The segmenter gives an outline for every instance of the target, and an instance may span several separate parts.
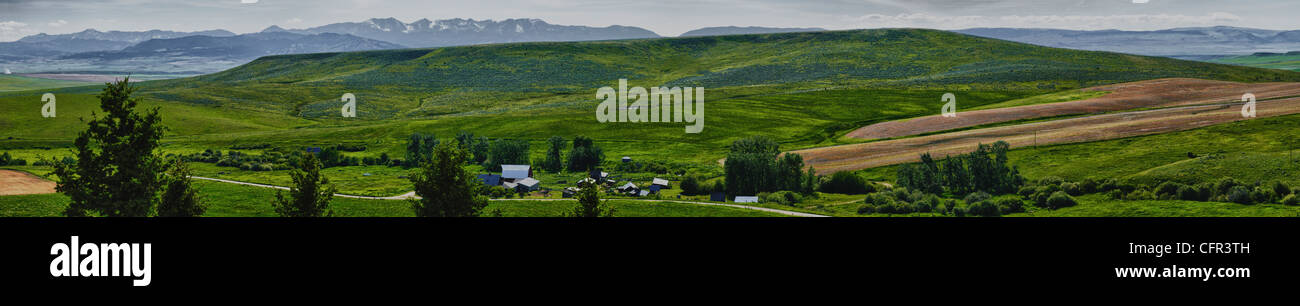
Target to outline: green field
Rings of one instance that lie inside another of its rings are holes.
[[[206,217],[277,217],[271,205],[276,191],[272,189],[213,182],[197,181],[196,186],[201,196],[209,205]],[[616,216],[621,217],[780,217],[785,215],[747,209],[677,203],[621,200],[611,200],[610,205],[617,210]],[[0,196],[0,217],[61,217],[70,200],[60,194]],[[341,198],[336,197],[331,204],[336,217],[415,217],[408,202],[395,200],[372,200]],[[557,217],[572,210],[578,204],[573,201],[493,201],[483,212],[499,210],[504,217]]]
[[[938,114],[944,92],[958,95],[961,109],[984,109],[1080,100],[1105,94],[1077,90],[1084,87],[1169,77],[1185,77],[1247,82],[1300,81],[1300,73],[1122,54],[1048,48],[931,30],[843,31],[589,42],[498,44],[478,46],[276,56],[262,58],[231,70],[195,77],[137,83],[144,108],[159,108],[168,131],[161,151],[165,154],[191,154],[209,149],[253,153],[265,150],[288,152],[338,144],[365,146],[365,151],[345,153],[355,157],[402,156],[408,135],[418,132],[449,138],[464,130],[486,137],[530,140],[534,161],[544,155],[546,137],[590,136],[605,150],[607,169],[617,164],[617,157],[687,164],[690,172],[715,177],[722,174],[717,164],[733,140],[755,135],[771,136],[787,150],[860,142],[843,135],[866,124]],[[1210,176],[1217,171],[1183,169],[1186,165],[1152,168],[1177,162],[1188,152],[1219,153],[1237,165],[1251,159],[1232,159],[1228,153],[1257,153],[1269,159],[1291,145],[1277,145],[1293,123],[1272,117],[1246,122],[1269,137],[1236,141],[1220,126],[1154,137],[1017,150],[1011,155],[1026,176]],[[0,105],[13,111],[0,112],[0,150],[30,161],[68,156],[67,146],[97,109],[99,85],[55,89],[0,92]],[[706,88],[705,129],[699,134],[684,133],[685,123],[598,123],[594,117],[596,88],[616,85],[619,78],[628,78],[631,86],[697,86]],[[403,169],[377,166],[331,167],[324,171],[346,194],[392,196],[411,190]],[[252,171],[195,163],[195,175],[277,185],[288,185],[287,171]],[[788,209],[848,215],[846,200],[826,200]],[[384,215],[410,212],[342,203],[336,207],[350,215]],[[48,90],[58,97],[58,117],[40,118],[40,95]],[[353,92],[358,98],[358,118],[340,118],[340,95]],[[217,215],[263,215],[268,211],[232,206],[211,211]],[[891,181],[894,172],[888,168],[863,170],[864,176]],[[543,182],[574,181],[582,174],[539,174]],[[624,173],[626,180],[647,181],[658,174]],[[1277,173],[1241,171],[1244,179]],[[49,169],[29,166],[17,168],[42,175]]]

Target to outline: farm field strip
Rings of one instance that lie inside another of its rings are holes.
[[[1163,133],[1186,130],[1246,119],[1241,114],[1241,102],[1221,104],[1190,106],[1107,114],[1017,125],[979,129],[927,136],[794,151],[804,157],[809,166],[815,167],[821,174],[857,170],[918,161],[920,154],[928,152],[937,157],[967,153],[975,149],[979,143],[988,144],[999,140],[1006,141],[1013,147],[1086,142]],[[1257,117],[1270,117],[1300,113],[1300,98],[1285,99],[1257,102]]]
[[[43,194],[54,193],[56,183],[25,172],[9,170],[0,170],[0,195],[14,195]]]
[[[1098,113],[1138,109],[1214,104],[1241,100],[1242,94],[1251,93],[1261,100],[1300,96],[1300,83],[1263,83],[1253,84],[1181,78],[1174,78],[1118,84],[1088,88],[1083,91],[1106,91],[1112,93],[1085,100],[959,112],[957,118],[947,118],[937,115],[877,123],[863,127],[848,133],[846,137],[865,139],[882,139],[917,135],[1012,121],[1059,116]]]

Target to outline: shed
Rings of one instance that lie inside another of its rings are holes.
[[[531,169],[530,165],[501,165],[502,171],[502,178],[509,179],[513,180],[518,179],[528,178],[532,176]]]
[[[652,181],[652,185],[663,186],[661,187],[668,188],[669,186],[669,181],[665,179],[655,178]]]
[[[638,194],[638,196],[643,197],[647,196],[651,193],[649,191],[645,190],[641,190]]]
[[[540,181],[536,179],[530,177],[528,178],[524,178],[516,181],[515,183],[522,188],[526,188],[529,191],[535,191],[539,189],[540,185]]]
[[[635,190],[639,188],[633,183],[631,182],[628,182],[628,183],[618,188],[619,190],[624,191]]]
[[[758,197],[756,196],[736,196],[734,200],[735,203],[758,203]]]
[[[722,192],[712,192],[710,195],[710,201],[719,202],[725,202],[726,200],[726,194]]]

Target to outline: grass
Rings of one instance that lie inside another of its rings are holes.
[[[1109,91],[1093,91],[1071,90],[1064,91],[1041,95],[1026,98],[979,106],[969,109],[972,110],[977,110],[1003,108],[1064,102],[1084,100],[1103,96],[1110,93]]]
[[[1114,217],[1118,216],[1131,217],[1300,217],[1300,207],[1277,204],[1267,204],[1245,205],[1232,203],[1161,200],[1128,201],[1107,199],[1104,195],[1095,194],[1078,197],[1079,205],[1055,210],[1038,209],[1030,213],[1022,213],[1007,215],[1018,217]]]
[[[277,217],[270,204],[276,191],[272,189],[213,182],[196,181],[195,185],[203,199],[210,204],[205,217]],[[780,217],[785,215],[754,210],[726,207],[677,203],[617,200],[611,200],[610,205],[616,209],[616,216],[623,217]],[[0,196],[0,217],[60,217],[70,200],[61,194]],[[414,217],[408,201],[335,198],[331,203],[336,217]],[[484,212],[500,210],[503,217],[557,217],[573,209],[578,204],[573,201],[492,201]]]

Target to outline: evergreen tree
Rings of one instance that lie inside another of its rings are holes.
[[[601,201],[598,192],[598,186],[590,179],[584,179],[578,183],[579,190],[577,196],[579,205],[574,210],[570,216],[575,217],[613,217],[616,210],[608,205],[607,201]]]
[[[430,160],[422,165],[409,179],[413,184],[416,194],[422,198],[409,200],[417,217],[476,217],[488,204],[488,197],[478,194],[481,184],[473,174],[461,167],[469,158],[469,154],[459,149],[459,143],[445,142],[436,146]]]
[[[207,205],[201,201],[192,185],[191,172],[187,164],[180,160],[176,160],[171,166],[167,173],[167,183],[157,210],[157,215],[161,217],[195,217],[200,216],[206,211]]]
[[[53,174],[59,178],[56,189],[69,197],[71,201],[65,212],[67,216],[87,216],[93,214],[101,216],[143,217],[151,215],[154,211],[158,200],[157,194],[162,188],[166,165],[161,156],[155,152],[163,135],[164,130],[157,108],[152,109],[144,113],[134,112],[140,98],[132,97],[136,88],[130,85],[128,77],[113,83],[108,83],[98,96],[104,117],[92,116],[87,128],[79,133],[73,144],[76,159],[65,159],[73,162],[51,162],[54,166]]]
[[[332,211],[329,204],[337,190],[319,171],[324,167],[314,154],[303,153],[298,168],[289,173],[293,184],[289,191],[289,198],[285,198],[281,191],[276,191],[276,198],[272,204],[276,212],[282,217],[311,217],[332,216]]]

